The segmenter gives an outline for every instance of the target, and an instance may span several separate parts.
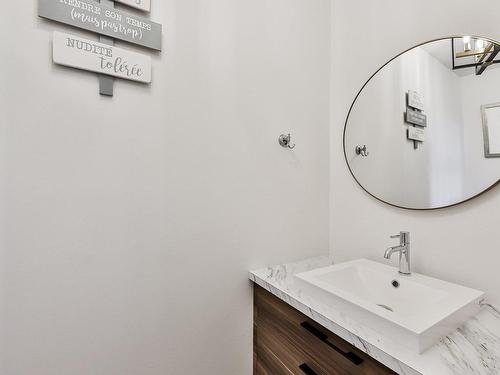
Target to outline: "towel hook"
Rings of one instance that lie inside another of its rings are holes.
[[[279,138],[279,143],[282,147],[291,149],[295,148],[296,145],[295,144],[291,145],[291,136],[289,133],[288,135],[282,134]]]
[[[367,146],[365,145],[362,146],[364,147],[358,146],[357,145],[355,150],[357,155],[361,155],[362,157],[366,157],[370,154],[367,150]]]

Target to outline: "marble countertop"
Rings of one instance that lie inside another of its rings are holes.
[[[453,333],[443,338],[435,345],[422,354],[413,353],[381,337],[375,332],[361,326],[340,311],[318,299],[306,293],[295,281],[294,274],[333,264],[332,258],[326,257],[317,257],[298,262],[274,266],[250,272],[249,276],[252,281],[264,288],[334,333],[341,337],[399,374],[410,375],[500,375],[500,312],[492,306],[485,306],[481,312]]]

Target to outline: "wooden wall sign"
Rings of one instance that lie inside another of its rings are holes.
[[[98,75],[99,81],[99,94],[105,96],[114,96],[114,79],[112,76],[101,74]],[[100,42],[106,44],[113,46],[114,44],[114,39],[100,34],[99,39]],[[114,8],[114,0],[98,0],[101,4],[105,4],[109,6]]]
[[[409,127],[408,129],[407,136],[409,140],[411,140],[419,142],[424,142],[425,140],[425,133],[424,129],[415,127]]]
[[[98,33],[104,35],[156,50],[161,50],[162,38],[162,25],[151,21],[148,19],[131,14],[97,2],[93,0],[39,0],[39,5],[38,12],[39,16],[45,18]]]
[[[114,0],[116,1],[125,4],[129,6],[143,11],[150,12],[151,8],[151,0]]]
[[[147,83],[151,83],[151,58],[148,56],[90,40],[69,34],[58,32],[54,32],[53,47],[53,59],[56,64],[62,65],[108,75],[124,79]]]
[[[422,99],[417,91],[408,90],[406,97],[407,102],[405,116],[405,122],[414,125],[407,130],[407,137],[409,140],[413,140],[414,149],[418,149],[419,143],[424,141],[424,130],[416,127],[427,127],[427,116],[423,113],[424,109],[424,104]]]
[[[408,93],[408,106],[423,111],[424,109],[424,104],[422,99],[419,94],[415,91],[409,90]]]
[[[409,107],[407,107],[406,116],[406,122],[410,123],[411,124],[423,127],[427,127],[427,116],[421,112],[413,109]]]

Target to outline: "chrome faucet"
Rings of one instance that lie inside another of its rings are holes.
[[[398,246],[390,247],[385,251],[384,258],[389,260],[394,253],[399,252],[399,273],[403,275],[411,275],[410,264],[410,233],[401,231],[399,235],[389,236],[392,238],[400,238],[400,245]]]

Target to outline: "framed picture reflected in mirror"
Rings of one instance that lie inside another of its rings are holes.
[[[484,143],[484,147],[485,157],[488,158],[500,157],[500,102],[498,103],[490,104],[481,106]]]

